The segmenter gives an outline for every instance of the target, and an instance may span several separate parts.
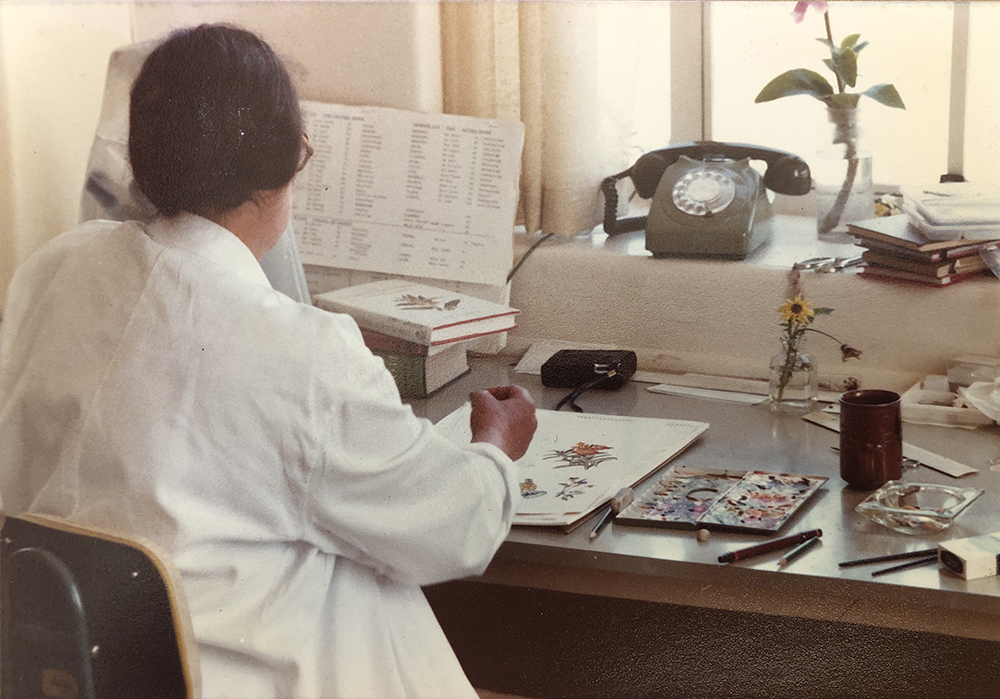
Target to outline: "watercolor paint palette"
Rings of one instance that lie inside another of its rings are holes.
[[[638,494],[633,502],[615,518],[617,523],[631,525],[690,529],[701,528],[747,532],[771,533],[779,531],[808,499],[827,481],[826,477],[756,471],[737,471],[707,470],[676,466],[669,469],[644,491]]]

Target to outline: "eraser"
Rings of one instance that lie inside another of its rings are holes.
[[[967,580],[975,579],[1000,574],[1000,531],[987,535],[972,537],[944,542],[938,545],[938,559],[943,566]]]

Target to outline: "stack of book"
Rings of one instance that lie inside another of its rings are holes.
[[[992,240],[973,240],[965,238],[942,240],[929,239],[905,214],[848,223],[849,232],[859,240],[858,244],[865,249],[862,255],[864,266],[860,276],[879,278],[891,278],[938,286],[946,286],[981,275],[988,267],[980,253]]]
[[[517,309],[466,295],[400,279],[391,279],[358,285],[317,295],[313,304],[322,309],[352,316],[361,330],[365,343],[374,354],[381,357],[395,380],[402,398],[425,398],[469,371],[467,347],[470,340],[515,329]]]

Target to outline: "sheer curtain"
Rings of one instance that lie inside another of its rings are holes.
[[[525,126],[519,218],[528,231],[571,236],[592,229],[601,219],[599,187],[602,178],[625,169],[635,154],[630,152],[637,133],[635,115],[639,69],[649,16],[660,3],[583,1],[579,2],[446,2],[441,4],[442,60],[444,112],[481,117],[520,120]],[[670,92],[666,80],[659,93]]]

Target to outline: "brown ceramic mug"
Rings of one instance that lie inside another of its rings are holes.
[[[839,396],[840,412],[840,474],[850,487],[863,490],[874,490],[891,480],[901,479],[902,475],[902,439],[901,432],[900,395],[892,391],[872,389],[863,389],[844,393]]]

